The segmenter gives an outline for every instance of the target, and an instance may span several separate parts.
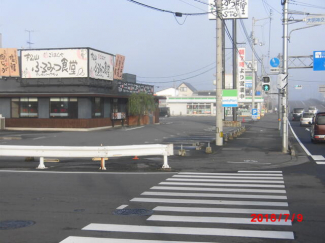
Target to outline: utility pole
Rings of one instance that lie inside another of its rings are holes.
[[[283,129],[282,127],[283,132],[282,143],[282,152],[287,154],[288,150],[288,89],[288,37],[288,1],[290,0],[282,0],[281,3],[283,6],[283,73],[286,78],[287,84],[284,88],[283,91],[282,101],[283,107],[283,112],[282,121]]]
[[[216,8],[216,61],[217,65],[216,70],[216,145],[219,146],[223,146],[223,131],[222,110],[222,56],[222,19],[222,15],[221,11],[222,7],[221,0],[215,0]]]
[[[232,25],[233,37],[233,89],[237,89],[237,55],[238,57],[237,50],[237,20],[235,19],[232,20],[233,26]],[[233,107],[233,121],[237,121],[237,107]]]

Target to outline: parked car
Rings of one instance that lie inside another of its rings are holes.
[[[300,119],[300,126],[307,125],[307,126],[311,125],[313,119],[315,115],[314,113],[306,112],[304,112]]]
[[[316,107],[315,106],[311,106],[308,108],[308,112],[316,114],[318,111]]]
[[[162,117],[170,117],[170,108],[168,107],[160,107],[159,110],[159,116]]]
[[[312,122],[311,123],[312,126],[310,131],[311,133],[311,142],[315,143],[319,141],[325,141],[325,112],[318,112],[314,117]]]
[[[304,111],[304,108],[294,108],[292,112],[292,120],[294,121],[296,121],[300,120],[301,117]]]

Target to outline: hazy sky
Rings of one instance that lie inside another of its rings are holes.
[[[139,83],[146,83],[155,85],[155,90],[171,87],[175,84],[177,86],[182,82],[189,82],[199,90],[212,90],[215,71],[216,49],[216,22],[208,19],[207,15],[180,17],[175,17],[173,14],[154,10],[138,5],[126,0],[0,0],[0,33],[2,33],[2,47],[23,48],[28,48],[29,33],[25,31],[30,29],[32,48],[54,48],[89,47],[113,54],[121,54],[126,56],[126,60],[124,72],[136,74]],[[269,70],[269,58],[275,57],[282,52],[282,11],[281,0],[249,0],[249,19],[242,20],[249,36],[252,29],[252,17],[258,20],[255,26],[255,34],[262,46],[256,45],[256,49],[260,58],[264,57],[265,69]],[[306,99],[310,97],[318,97],[318,84],[325,84],[325,72],[316,72],[311,69],[302,69],[298,70],[289,70],[290,80],[289,99]],[[312,55],[313,51],[325,50],[325,25],[321,26],[292,32],[289,47],[289,56],[303,56]],[[136,0],[144,4],[168,11],[187,13],[200,13],[208,11],[207,0]],[[303,11],[313,14],[325,14],[325,0],[290,0],[289,9]],[[251,60],[251,51],[240,22],[238,22],[238,42],[243,43],[238,47],[246,47],[247,53],[246,60]],[[231,50],[227,49],[226,72],[232,72]],[[307,26],[305,22],[289,25],[289,31]],[[303,19],[304,15],[290,15],[292,19]],[[303,90],[297,90],[293,88],[297,84],[303,85]],[[231,48],[231,43],[226,36],[226,48]],[[272,8],[271,30],[269,19],[259,20],[269,17]],[[225,21],[231,33],[231,21]],[[306,7],[311,5],[315,7]]]

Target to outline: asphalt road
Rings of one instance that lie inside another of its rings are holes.
[[[236,139],[230,141],[220,148],[213,146],[213,153],[208,155],[204,151],[189,149],[186,157],[172,156],[169,160],[172,168],[169,172],[160,170],[161,161],[153,156],[135,161],[128,158],[109,161],[107,167],[109,171],[98,171],[98,167],[89,161],[77,160],[48,164],[48,170],[35,170],[37,162],[27,162],[2,158],[0,162],[0,242],[11,243],[40,242],[85,243],[130,242],[134,243],[173,242],[323,242],[325,234],[323,228],[325,215],[324,202],[325,166],[316,164],[311,157],[301,153],[296,156],[281,153],[281,138],[277,129],[277,115],[269,114],[258,122],[246,123],[247,131]],[[36,134],[28,132],[11,134],[20,134],[21,140],[2,140],[14,144],[42,143],[37,137],[48,136],[43,142],[49,145],[56,144],[59,140],[63,144],[87,145],[91,142],[122,143],[126,141],[132,143],[176,141],[181,137],[205,137],[212,133],[213,119],[171,117],[162,120],[162,125],[150,126],[131,130],[119,129],[88,133],[77,133],[77,139],[69,133],[48,133]],[[253,213],[265,215],[261,222],[251,222]],[[270,217],[275,213],[276,222],[266,222],[265,214]],[[291,219],[278,219],[288,213]],[[301,223],[297,215],[304,217]]]

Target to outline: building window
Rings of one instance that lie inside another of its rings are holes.
[[[99,118],[103,117],[104,100],[103,98],[97,98],[97,97],[93,99],[92,106],[92,117],[95,118]]]
[[[20,117],[23,118],[37,118],[38,116],[38,98],[20,98],[20,106],[19,104],[20,112]]]
[[[20,99],[18,98],[12,98],[11,101],[11,118],[19,118],[19,107]]]
[[[50,117],[53,118],[78,118],[78,102],[77,98],[57,97],[59,98],[50,98]]]
[[[180,91],[183,92],[187,92],[187,87],[180,87]]]
[[[187,114],[191,115],[192,114],[211,114],[211,104],[209,103],[187,103]]]

